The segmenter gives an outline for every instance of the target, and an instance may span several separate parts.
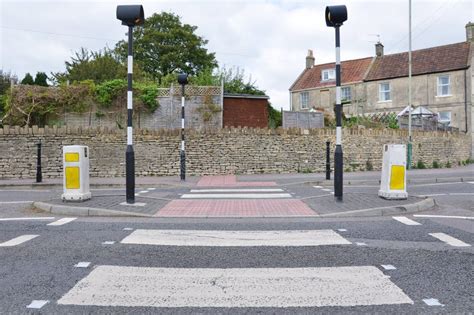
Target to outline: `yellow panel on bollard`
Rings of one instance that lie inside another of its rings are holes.
[[[65,156],[65,162],[79,162],[79,153],[66,153]]]
[[[80,171],[79,167],[67,167],[66,166],[65,171],[66,189],[79,189],[80,187]]]
[[[386,199],[407,199],[408,195],[406,191],[406,146],[398,144],[385,144],[384,148],[382,166],[382,172],[380,186],[378,193],[379,196]]]
[[[71,146],[63,146],[63,189],[62,200],[68,200],[81,201],[91,199],[91,194],[89,188],[89,150],[87,146],[82,146],[75,145]]]
[[[405,171],[406,167],[403,165],[392,165],[391,167],[390,188],[392,190],[404,190],[405,188]]]

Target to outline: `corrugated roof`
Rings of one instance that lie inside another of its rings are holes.
[[[316,65],[309,69],[305,69],[300,76],[290,88],[290,90],[299,90],[322,87],[335,85],[335,80],[327,81],[322,81],[321,74],[323,70],[331,69],[335,69],[335,63],[328,63],[324,64]],[[344,61],[341,64],[341,84],[343,85],[348,83],[359,82],[363,81],[364,77],[373,58],[374,57],[366,57],[366,58]]]
[[[464,69],[468,67],[469,47],[469,42],[462,42],[453,44],[412,51],[412,74],[416,75]],[[370,81],[387,79],[408,76],[408,52],[387,55],[375,58],[374,62],[370,69],[365,81]]]

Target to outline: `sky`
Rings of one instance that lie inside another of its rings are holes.
[[[346,4],[348,12],[348,19],[341,28],[341,59],[346,60],[376,55],[374,45],[379,38],[385,48],[385,55],[408,50],[408,16],[409,0],[380,0],[376,1],[354,0],[322,1],[256,0],[252,1],[238,0],[187,0],[159,1],[138,0],[134,1],[90,0],[0,0],[0,69],[17,75],[20,81],[27,72],[34,74],[39,71],[50,73],[65,70],[64,62],[82,47],[95,51],[106,47],[113,48],[116,42],[126,38],[126,29],[116,18],[116,6],[120,4],[143,4],[145,17],[164,11],[179,14],[183,23],[198,26],[196,33],[209,41],[206,47],[210,52],[215,52],[219,65],[227,68],[236,67],[244,71],[260,89],[265,90],[275,108],[289,109],[289,88],[303,70],[308,49],[313,49],[316,63],[335,62],[334,29],[326,26],[324,16],[325,6]],[[465,24],[473,20],[473,0],[412,0],[412,46],[413,50],[465,41]]]

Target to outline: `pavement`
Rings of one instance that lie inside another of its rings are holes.
[[[91,199],[83,202],[70,202],[61,200],[58,195],[48,200],[35,201],[34,206],[44,211],[56,214],[79,216],[136,216],[159,217],[196,217],[200,218],[219,217],[318,217],[341,216],[371,216],[405,214],[428,210],[436,206],[435,201],[429,196],[411,195],[405,200],[388,200],[378,197],[380,171],[368,173],[349,174],[346,178],[343,202],[335,201],[332,182],[324,179],[322,174],[286,174],[238,176],[232,175],[194,177],[183,182],[175,178],[143,178],[138,180],[135,204],[125,204],[123,188],[98,188],[104,186],[113,187],[120,179],[92,179],[97,190]],[[410,171],[407,176],[409,185],[444,184],[474,181],[473,166],[463,167],[450,172],[445,170],[424,170]],[[23,182],[15,180],[15,184]]]

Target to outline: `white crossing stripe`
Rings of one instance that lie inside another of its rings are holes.
[[[85,268],[89,267],[91,263],[89,262],[80,262],[75,265],[74,266],[74,267],[81,268]]]
[[[39,309],[41,308],[48,303],[49,303],[49,300],[33,300],[27,307],[27,308],[34,309]]]
[[[137,229],[128,236],[123,239],[120,243],[129,244],[162,245],[163,246],[281,246],[310,246],[333,245],[346,245],[351,243],[337,233],[331,230],[299,230],[293,231],[289,230],[273,231],[223,231],[209,230],[205,231],[199,230],[151,230]]]
[[[367,244],[363,242],[356,242],[355,244],[358,246],[367,246]]]
[[[7,201],[3,202],[0,202],[0,204],[25,204],[32,203],[35,201]]]
[[[202,193],[217,192],[221,193],[226,192],[282,192],[285,190],[281,189],[267,188],[265,188],[260,189],[193,189],[189,192],[194,193]]]
[[[312,186],[315,188],[320,189],[324,187],[321,186]]]
[[[380,265],[386,270],[397,270],[395,269],[397,268],[392,265]]]
[[[342,229],[336,229],[340,232],[346,232],[347,230],[348,229],[340,228]]]
[[[255,193],[241,194],[237,193],[238,194],[184,194],[180,197],[183,199],[262,199],[285,198],[289,198],[293,197],[290,194],[286,193],[259,194]]]
[[[140,191],[139,194],[142,194],[150,192],[147,190],[143,190],[145,191]]]
[[[440,303],[437,299],[431,298],[429,299],[423,299],[423,302],[428,305],[431,306],[444,306],[444,305]]]
[[[461,219],[474,220],[474,216],[454,216],[436,215],[414,215],[415,217],[430,218],[439,218],[456,219]]]
[[[393,216],[392,218],[406,225],[421,225],[421,223],[419,223],[406,217],[400,216]]]
[[[115,244],[115,241],[105,241],[101,243],[104,245],[111,245]]]
[[[329,192],[332,190],[330,189],[321,189],[322,191]]]
[[[22,244],[23,243],[33,239],[39,236],[40,235],[24,235],[17,237],[5,242],[1,243],[0,242],[0,247],[11,247]]]
[[[472,245],[466,243],[447,234],[443,233],[430,233],[428,234],[448,244],[449,245],[456,247],[468,247]]]
[[[413,301],[380,270],[372,266],[305,268],[228,268],[224,269],[204,268],[189,269],[185,268],[159,268],[139,267],[99,266],[78,283],[56,303],[63,305],[84,305],[138,307],[306,307],[413,304]]]
[[[126,227],[122,229],[125,231],[133,231],[133,228]]]
[[[72,218],[63,218],[51,223],[47,224],[49,226],[60,226],[71,222],[77,219],[78,218],[74,217]]]
[[[146,205],[146,203],[134,202],[136,203],[130,204],[126,202],[121,202],[123,203],[120,203],[120,205],[125,206],[127,206],[142,207]],[[135,194],[135,196],[140,196],[137,194]]]
[[[0,218],[0,221],[15,221],[32,220],[53,220],[56,218],[54,217],[18,217],[14,218]]]
[[[147,190],[152,191],[156,190],[156,188],[152,188],[154,187],[150,188],[147,188]]]

